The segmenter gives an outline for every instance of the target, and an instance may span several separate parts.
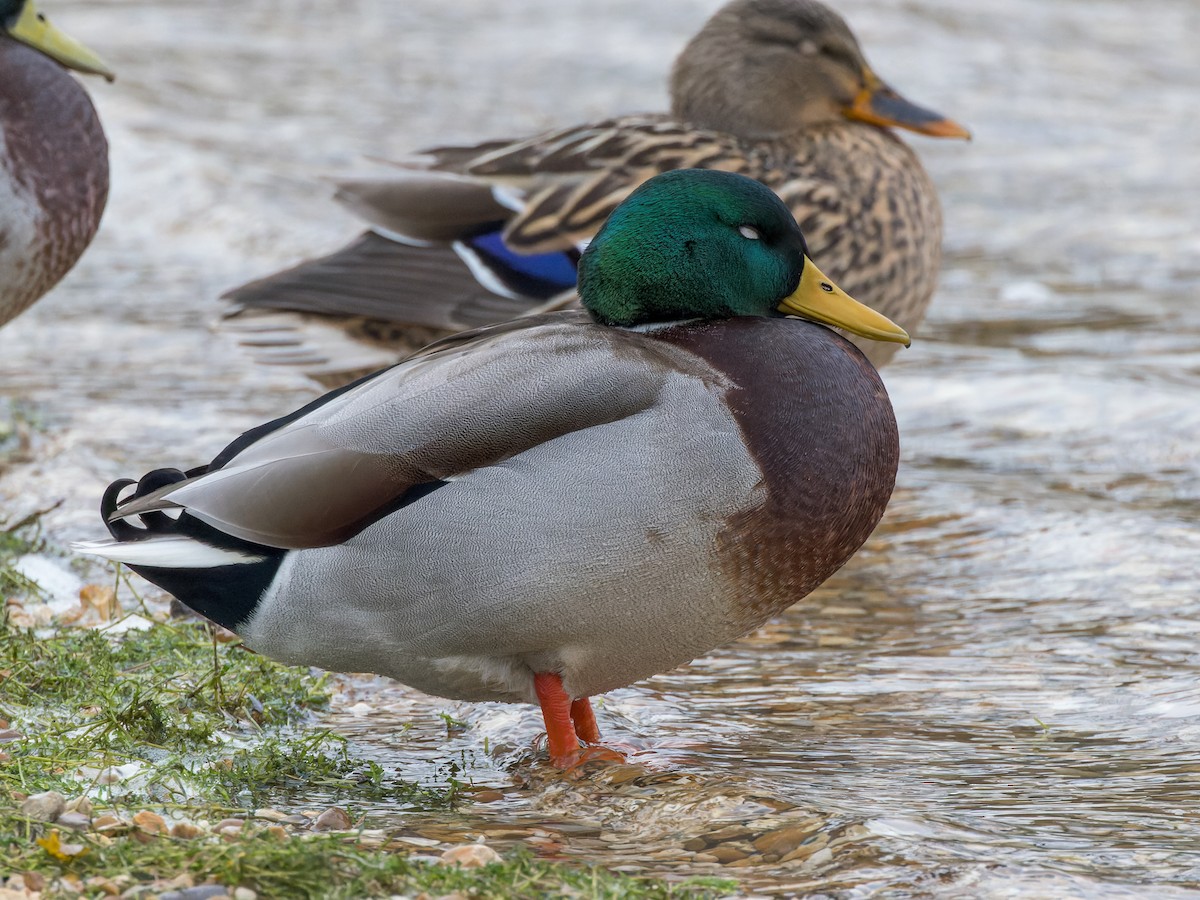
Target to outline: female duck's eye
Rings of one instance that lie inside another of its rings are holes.
[[[757,240],[761,239],[761,234],[755,227],[748,225],[741,225],[738,229],[739,233],[744,237],[750,240]]]

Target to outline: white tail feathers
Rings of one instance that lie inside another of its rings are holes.
[[[124,542],[109,540],[76,542],[71,545],[73,550],[128,564],[165,568],[215,568],[232,565],[262,562],[267,557],[212,546],[182,535],[162,535],[143,540]]]

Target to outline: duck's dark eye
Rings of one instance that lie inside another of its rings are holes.
[[[862,67],[856,55],[850,48],[839,45],[827,45],[821,48],[824,56],[837,64],[854,71],[857,71]]]
[[[758,229],[750,225],[741,225],[738,229],[739,233],[744,237],[750,240],[760,240],[762,236]]]

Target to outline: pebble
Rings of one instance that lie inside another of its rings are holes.
[[[147,810],[143,810],[134,815],[132,820],[134,825],[140,830],[148,834],[159,834],[166,833],[169,829],[163,817],[153,812]]]
[[[238,818],[227,818],[220,821],[211,828],[214,833],[224,833],[227,831],[239,831],[245,826],[245,820]]]
[[[93,811],[93,805],[89,798],[84,794],[67,802],[66,806],[66,810],[80,813],[91,818]]]
[[[341,831],[350,829],[352,824],[349,816],[343,809],[332,807],[321,813],[312,824],[312,830],[320,832],[327,831]]]
[[[171,827],[170,833],[172,837],[188,840],[196,838],[203,834],[203,830],[194,824],[186,822],[178,822]]]
[[[217,884],[207,884],[163,893],[158,896],[157,900],[218,900],[218,898],[229,898],[230,892],[228,888]]]
[[[448,866],[455,865],[465,868],[476,868],[501,861],[501,856],[493,849],[483,844],[476,843],[456,846],[449,849],[442,854],[439,860],[440,864]]]
[[[106,814],[96,818],[92,822],[92,828],[97,832],[104,834],[110,834],[124,831],[133,827],[129,822],[111,814]]]
[[[493,789],[486,789],[475,792],[472,796],[475,801],[481,803],[492,803],[503,799],[504,795],[501,791]]]
[[[764,862],[763,857],[756,855],[730,862],[725,864],[726,868],[738,868],[761,864]]]
[[[0,743],[11,742],[21,739],[25,736],[20,732],[18,730],[5,727],[4,729],[0,730]]]
[[[790,852],[782,856],[779,860],[782,863],[790,862],[799,859],[805,859],[811,856],[828,845],[829,839],[827,834],[819,832],[813,836],[812,840],[805,842]]]
[[[825,865],[833,860],[833,852],[827,846],[811,855],[805,863],[803,868],[814,868]]]
[[[789,825],[766,833],[760,836],[753,841],[754,848],[765,855],[773,855],[777,858],[790,853],[812,836],[813,830],[811,826],[807,825]]]
[[[90,827],[91,821],[89,816],[79,812],[69,810],[64,812],[55,820],[55,824],[67,829],[78,831],[87,831]]]
[[[706,855],[711,855],[718,862],[724,865],[747,858],[750,854],[749,852],[727,844],[722,844],[708,850]]]
[[[92,876],[86,880],[85,885],[89,892],[94,895],[98,891],[107,896],[119,896],[121,892],[121,886],[112,880],[102,876]]]
[[[63,812],[66,806],[66,800],[59,792],[49,791],[29,796],[21,803],[20,810],[21,814],[31,819],[49,823],[55,822]]]
[[[271,808],[260,808],[255,811],[254,818],[264,819],[276,823],[284,821],[288,818],[287,814]]]

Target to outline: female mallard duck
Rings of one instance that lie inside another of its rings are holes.
[[[31,0],[0,0],[0,325],[17,316],[51,288],[70,270],[96,233],[108,194],[107,144],[99,121],[87,94],[63,67],[113,78],[112,73],[97,56],[50,25]]]
[[[192,608],[238,633],[259,652],[290,662],[384,674],[431,694],[457,699],[537,702],[543,710],[555,764],[569,765],[598,734],[587,698],[680,665],[757,627],[816,587],[857,551],[879,521],[892,492],[899,454],[895,419],[880,378],[859,350],[827,328],[783,315],[800,314],[876,340],[908,342],[904,330],[836,289],[807,258],[804,238],[785,204],[760,183],[731,173],[685,169],[651,178],[616,210],[580,259],[580,292],[584,309],[524,318],[449,338],[402,362],[240,436],[205,467],[157,470],[143,477],[129,500],[117,500],[131,480],[113,482],[101,505],[113,539],[78,548],[124,562]]]
[[[439,334],[512,318],[573,293],[579,252],[616,205],[650,175],[673,168],[700,167],[740,172],[768,184],[786,201],[807,236],[814,258],[850,293],[911,331],[920,323],[932,295],[940,262],[941,216],[934,186],[913,152],[887,128],[892,125],[939,137],[967,137],[964,128],[903,99],[873,72],[844,20],[816,0],[734,0],[716,13],[678,56],[671,80],[672,114],[629,116],[511,141],[429,149],[386,177],[341,183],[338,197],[374,227],[346,249],[231,291],[235,314],[252,307],[331,315],[355,341],[325,333],[323,348],[299,348],[304,335],[273,330],[280,316],[245,316],[228,324],[267,361],[299,363],[326,382],[346,380],[344,373],[394,362],[396,348],[412,349]],[[895,347],[861,344],[876,366],[889,360]]]

